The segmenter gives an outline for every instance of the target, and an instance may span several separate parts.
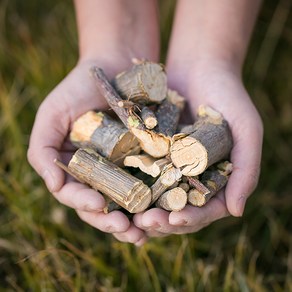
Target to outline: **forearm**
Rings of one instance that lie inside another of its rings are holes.
[[[202,0],[194,1],[180,0],[178,3],[168,58],[168,70],[171,72],[186,70],[199,64],[208,62],[213,63],[221,63],[240,74],[241,69],[246,53],[249,41],[253,28],[260,5],[261,0],[222,0],[218,1],[210,0]]]
[[[110,60],[122,55],[130,61],[132,57],[145,58],[152,60],[158,60],[159,45],[159,41],[157,11],[157,5],[155,0],[146,1],[142,0],[130,1],[132,0],[106,0],[75,0],[75,5],[79,38],[80,59],[85,60],[103,56],[103,58]]]

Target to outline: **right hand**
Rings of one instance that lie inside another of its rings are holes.
[[[79,116],[92,109],[104,110],[108,107],[104,98],[99,95],[98,91],[93,79],[89,75],[89,69],[95,65],[104,68],[106,73],[111,77],[124,69],[125,62],[120,64],[115,63],[116,69],[110,68],[106,65],[110,62],[91,60],[89,61],[80,61],[64,80],[47,96],[39,108],[37,113],[30,140],[28,152],[28,159],[31,165],[44,180],[49,190],[60,203],[75,209],[79,217],[84,221],[96,228],[105,232],[114,233],[115,237],[122,241],[127,241],[140,245],[145,241],[146,237],[145,233],[128,220],[128,219],[121,211],[115,211],[108,214],[104,214],[105,200],[101,194],[78,182],[67,176],[54,162],[56,158],[66,164],[72,156],[75,149],[71,146],[67,138],[72,124]]]

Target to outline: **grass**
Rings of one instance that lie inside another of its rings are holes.
[[[265,131],[261,179],[257,189],[249,201],[243,218],[226,218],[195,234],[154,239],[141,248],[136,248],[128,244],[119,243],[110,236],[95,230],[79,220],[73,210],[61,205],[53,199],[40,179],[27,163],[26,157],[29,135],[38,106],[45,96],[66,74],[75,64],[77,57],[77,40],[72,3],[68,1],[35,1],[5,0],[0,3],[0,185],[0,291],[240,291],[292,291],[292,237],[291,226],[292,186],[291,182],[292,170],[292,110],[291,95],[292,89],[291,70],[292,20],[289,0],[265,1],[252,40],[244,72],[245,83],[264,121]],[[162,56],[164,56],[172,16],[173,2],[162,2]]]

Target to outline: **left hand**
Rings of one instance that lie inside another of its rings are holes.
[[[230,67],[223,64],[205,63],[186,70],[186,74],[177,76],[170,74],[174,78],[170,78],[170,87],[177,90],[186,97],[189,104],[189,109],[193,115],[200,104],[205,104],[210,106],[221,113],[228,122],[232,132],[234,145],[230,157],[233,164],[233,171],[229,179],[227,186],[214,197],[204,206],[200,208],[187,205],[182,211],[176,212],[169,212],[156,208],[147,211],[134,216],[134,222],[137,227],[146,231],[149,236],[164,236],[172,234],[182,234],[195,232],[217,220],[230,214],[234,216],[242,216],[244,209],[246,200],[254,190],[259,179],[263,131],[262,121],[242,83],[240,76]]]

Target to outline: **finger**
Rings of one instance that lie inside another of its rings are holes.
[[[127,231],[130,226],[130,223],[128,219],[125,214],[124,214],[119,211],[114,211],[105,215],[103,212],[87,212],[76,210],[77,213],[80,218],[85,222],[99,230],[104,231],[102,232],[112,233],[123,232]]]
[[[128,230],[124,232],[116,233],[113,234],[115,238],[119,240],[119,241],[132,243],[138,246],[140,246],[146,242],[147,241],[147,237],[145,233],[145,232],[138,228],[137,228],[132,222]]]
[[[259,180],[262,143],[262,130],[259,125],[257,130],[254,125],[245,125],[244,129],[237,130],[235,131],[241,135],[238,137],[234,134],[234,146],[231,155],[231,160],[233,164],[233,170],[226,187],[226,202],[229,212],[234,216],[242,216],[247,198],[249,197],[256,187]]]
[[[54,110],[50,103],[45,101],[40,107],[36,117],[30,139],[28,154],[28,159],[30,163],[41,177],[43,178],[50,192],[56,192],[61,188],[64,182],[64,173],[54,162],[55,158],[60,159],[59,151],[65,137],[66,137],[69,126],[69,121],[64,114],[61,116],[60,106],[58,110]]]
[[[61,203],[77,210],[84,211],[102,211],[106,204],[104,199],[102,195],[96,191],[82,184],[77,182],[72,181],[67,183],[61,188],[59,192],[54,192],[53,194],[57,200]]]
[[[144,230],[151,236],[154,237],[158,237],[165,236],[168,234],[174,233],[175,230],[176,232],[177,227],[169,224],[169,212],[158,208],[154,208],[140,214],[136,214],[133,219],[135,225]]]
[[[171,212],[169,216],[169,222],[171,225],[183,227],[184,226],[190,226],[194,227],[194,232],[209,224],[217,220],[225,217],[229,215],[228,211],[225,205],[223,190],[214,196],[204,207],[196,207],[188,205],[182,210],[178,212]]]
[[[153,208],[143,213],[135,214],[133,221],[136,226],[144,230],[156,230],[157,228],[161,228],[161,226],[168,224],[168,218],[169,212],[166,211],[158,208]]]

